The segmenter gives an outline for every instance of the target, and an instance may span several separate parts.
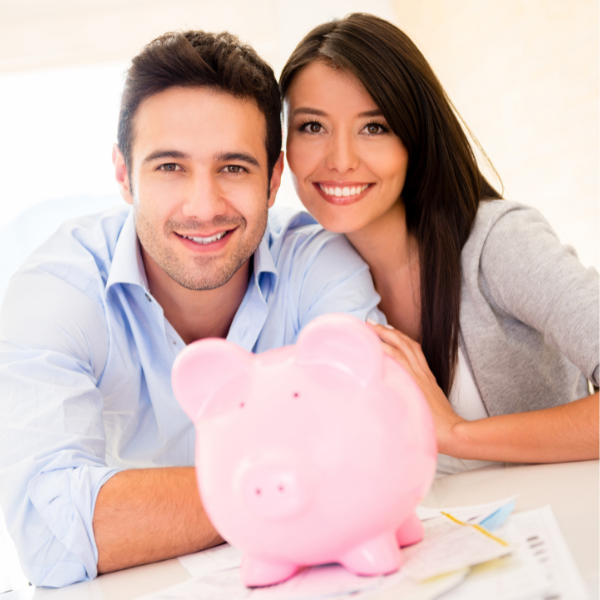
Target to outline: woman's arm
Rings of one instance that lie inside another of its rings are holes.
[[[448,437],[449,454],[461,458],[476,458],[482,460],[491,460],[513,462],[558,462],[597,459],[599,455],[598,421],[599,417],[599,394],[595,394],[563,405],[536,411],[495,416],[474,421],[463,421],[452,428]]]
[[[419,344],[400,332],[380,325],[370,325],[383,342],[385,351],[402,365],[414,377],[424,394],[432,411],[436,429],[439,452],[459,458],[468,459],[513,462],[558,462],[595,459],[599,458],[599,393],[556,407],[535,411],[496,416],[474,421],[467,421],[456,414],[432,374]]]

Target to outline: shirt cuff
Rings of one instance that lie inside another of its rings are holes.
[[[40,473],[29,482],[28,491],[32,503],[54,536],[53,544],[61,543],[68,552],[63,554],[65,560],[41,570],[39,566],[29,565],[32,570],[37,572],[36,585],[52,587],[62,587],[76,582],[95,578],[97,574],[97,566],[98,552],[93,533],[93,514],[97,495],[103,484],[120,470],[116,468],[87,466],[68,468]]]

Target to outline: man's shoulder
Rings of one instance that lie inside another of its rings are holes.
[[[58,278],[83,291],[87,289],[93,280],[98,280],[105,284],[107,279],[119,235],[129,212],[129,208],[114,207],[100,213],[78,217],[65,222],[44,242],[30,254],[15,274],[15,278],[36,273]]]
[[[273,207],[269,212],[268,237],[269,248],[276,263],[286,260],[290,255],[311,259],[326,249],[328,254],[341,256],[356,267],[361,267],[365,264],[345,236],[325,230],[310,214],[302,210],[285,206],[280,207]]]
[[[270,247],[276,241],[290,235],[296,235],[300,234],[308,235],[323,229],[308,212],[285,205],[281,206],[275,205],[269,210],[268,225],[270,240]]]
[[[21,349],[29,349],[33,352],[51,350],[91,367],[95,378],[99,377],[106,362],[109,347],[105,300],[106,281],[117,240],[128,213],[127,209],[113,208],[99,214],[79,217],[66,222],[32,253],[12,277],[3,297],[0,313],[0,343],[11,349],[6,355],[8,359]]]

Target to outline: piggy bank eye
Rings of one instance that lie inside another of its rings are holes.
[[[297,398],[299,397],[299,393],[298,392],[294,392],[293,394],[293,398]]]
[[[251,377],[242,375],[222,386],[218,390],[210,399],[202,417],[208,418],[217,417],[228,413],[235,414],[241,409],[247,408],[247,404],[251,385]]]

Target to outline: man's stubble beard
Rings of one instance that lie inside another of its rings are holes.
[[[145,212],[140,209],[137,201],[134,205],[134,215],[137,234],[140,242],[146,252],[169,277],[186,289],[194,291],[203,291],[216,289],[226,284],[254,253],[258,247],[266,230],[268,210],[265,202],[265,210],[261,213],[254,229],[249,237],[242,239],[229,255],[222,257],[212,257],[201,255],[195,257],[193,271],[185,265],[181,261],[168,245],[161,243],[172,231],[197,231],[208,226],[212,229],[237,227],[238,235],[247,232],[247,221],[242,217],[232,217],[218,216],[209,223],[202,223],[194,220],[180,221],[168,220],[163,231],[157,236],[153,230],[152,221]]]

